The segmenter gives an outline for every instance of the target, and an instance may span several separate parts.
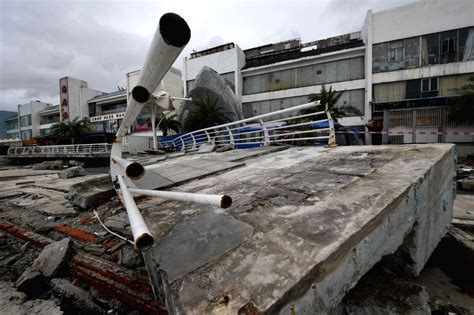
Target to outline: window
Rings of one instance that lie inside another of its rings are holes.
[[[429,78],[425,79],[422,79],[421,90],[421,97],[430,97],[437,96],[438,94],[438,78]]]
[[[388,56],[388,61],[391,62],[395,62],[402,61],[404,58],[404,51],[403,42],[404,41],[400,40],[398,41],[394,41],[389,43]]]
[[[31,114],[29,115],[20,116],[20,126],[22,127],[31,126]]]
[[[446,54],[456,52],[456,42],[455,38],[447,38],[443,40],[441,44],[441,54]]]

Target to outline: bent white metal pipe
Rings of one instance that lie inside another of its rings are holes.
[[[150,248],[154,244],[154,239],[145,222],[134,200],[125,183],[123,176],[117,174],[117,179],[120,186],[121,199],[126,209],[130,224],[135,244],[136,249],[139,250],[144,251]]]
[[[138,179],[142,177],[145,173],[145,169],[144,168],[140,163],[123,159],[118,157],[111,157],[111,162],[118,165],[118,166],[122,168],[126,175],[131,179]]]
[[[191,32],[185,20],[176,14],[172,13],[167,13],[160,18],[159,25],[156,31],[135,87],[131,90],[131,95],[128,99],[127,109],[120,127],[116,135],[116,139],[112,146],[111,153],[111,165],[110,165],[112,181],[118,182],[120,187],[116,188],[117,193],[125,207],[128,215],[136,248],[140,250],[145,250],[149,248],[153,245],[154,239],[147,227],[128,189],[125,177],[127,167],[124,168],[125,163],[118,163],[122,159],[122,144],[123,138],[126,134],[139,113],[149,100],[163,78],[190,39]],[[118,162],[113,164],[113,160]]]
[[[149,190],[130,188],[128,189],[131,193],[144,195],[148,196],[159,197],[167,199],[204,204],[216,206],[223,208],[229,208],[232,204],[232,197],[225,195],[202,194],[194,193],[179,192],[169,191]]]

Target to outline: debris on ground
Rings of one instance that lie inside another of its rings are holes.
[[[41,163],[34,164],[32,167],[33,170],[58,170],[63,169],[64,163],[62,160],[57,160],[53,161],[45,161]]]
[[[92,207],[95,207],[105,202],[112,197],[115,196],[115,191],[112,184],[110,176],[105,175],[100,177],[91,179],[81,182],[75,184],[69,187],[69,191],[65,196],[72,204],[79,207],[83,209],[88,209]]]
[[[58,174],[59,178],[63,179],[66,178],[70,178],[75,177],[82,176],[86,175],[85,169],[81,166],[74,166],[61,171]]]

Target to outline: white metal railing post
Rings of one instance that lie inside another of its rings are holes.
[[[232,147],[233,148],[235,147],[235,143],[234,138],[232,132],[228,126],[225,127],[227,131],[229,134],[229,138],[230,144]]]
[[[204,131],[206,134],[208,142],[211,142],[211,139],[209,134],[207,130],[204,130]]]
[[[196,147],[196,141],[194,136],[193,133],[190,133],[191,138],[192,136],[193,145],[192,143],[192,148],[195,149]]]
[[[260,118],[259,122],[264,135],[264,146],[266,146],[270,145],[270,139],[268,130],[264,122]]]
[[[328,105],[329,104],[325,104],[325,111],[328,119],[329,129],[329,135],[327,147],[335,147],[337,146],[336,142],[335,133],[334,123],[329,110]]]
[[[181,151],[184,152],[185,150],[185,143],[183,138],[180,138],[182,143],[182,146]]]

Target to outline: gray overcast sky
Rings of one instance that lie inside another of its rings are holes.
[[[176,12],[186,19],[192,31],[191,41],[174,66],[182,69],[182,58],[194,50],[199,50],[233,41],[243,49],[298,37],[305,42],[360,30],[367,10],[377,11],[415,2],[415,0],[322,0],[304,1],[254,0],[180,1],[176,0],[160,1],[77,0],[73,1],[39,0],[0,0],[0,110],[15,110],[17,105],[33,100],[40,100],[55,104],[59,103],[59,78],[69,76],[88,81],[89,87],[107,92],[115,91],[118,85],[124,86],[126,73],[140,68],[160,17],[165,12]]]

